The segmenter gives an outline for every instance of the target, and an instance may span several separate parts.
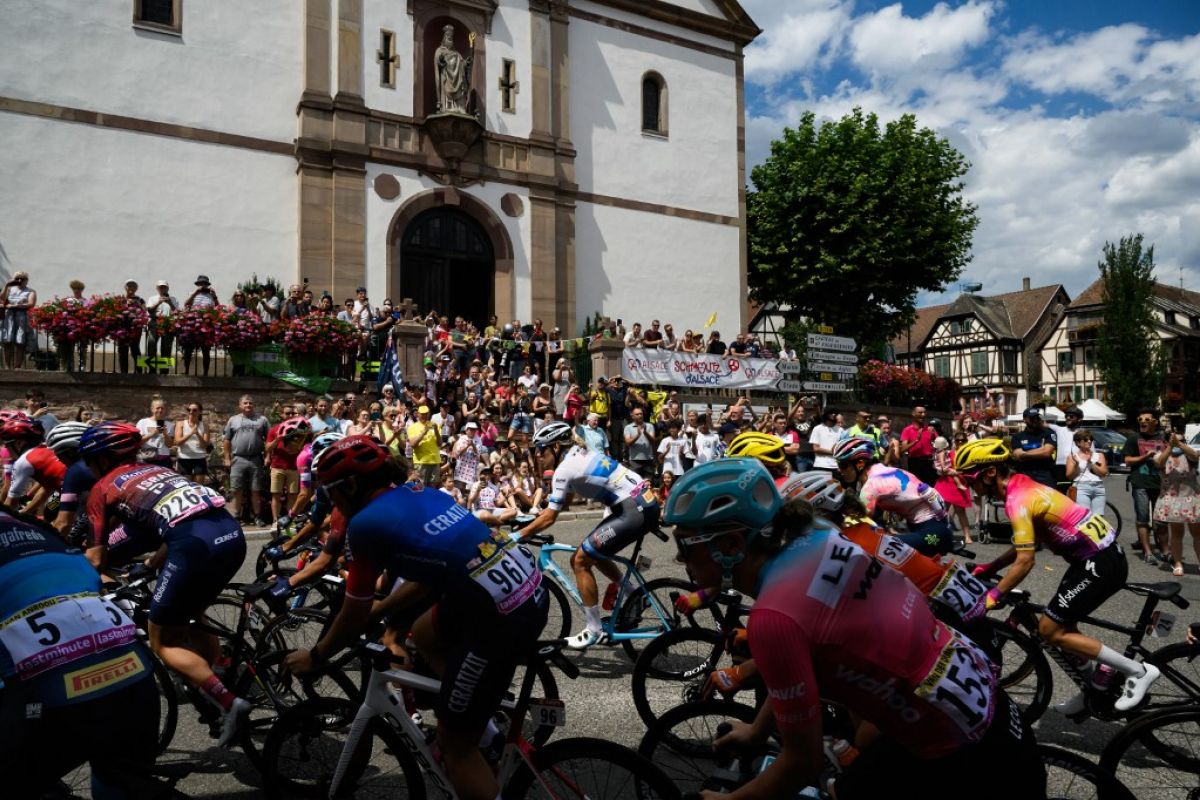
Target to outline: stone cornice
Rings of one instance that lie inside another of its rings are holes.
[[[762,31],[752,23],[744,12],[740,15],[743,20],[721,19],[659,0],[590,0],[596,4],[611,7],[622,11],[737,43],[744,46],[754,40]]]

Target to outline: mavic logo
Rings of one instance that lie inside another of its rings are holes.
[[[780,689],[775,689],[769,690],[768,695],[772,700],[781,701],[788,701],[802,699],[806,693],[806,685],[803,681],[792,686]]]

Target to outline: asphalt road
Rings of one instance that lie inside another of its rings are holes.
[[[635,747],[645,732],[633,706],[629,685],[632,665],[619,647],[602,647],[572,656],[583,672],[579,680],[573,682],[560,677],[560,693],[566,702],[567,724],[558,736],[584,735],[601,737]],[[220,751],[197,722],[195,713],[184,705],[174,742],[162,761],[186,763],[189,774],[177,783],[176,789],[196,798],[261,798],[259,774],[240,751]],[[1050,710],[1035,727],[1039,740],[1062,746],[1095,760],[1103,747],[1120,728],[1118,724],[1092,720],[1077,724],[1063,719]],[[1043,602],[1050,598],[1065,568],[1065,563],[1044,551],[1024,585],[1033,592],[1034,599]],[[674,546],[648,536],[644,552],[653,560],[646,577],[683,574],[681,568],[673,562]],[[1130,497],[1124,490],[1124,475],[1109,477],[1110,498],[1125,519],[1121,539],[1127,546],[1134,538]],[[1104,617],[1132,624],[1141,609],[1143,599],[1122,591],[1103,607]],[[593,524],[585,519],[558,524],[553,532],[560,542],[578,543]],[[1169,637],[1160,641],[1162,645],[1182,640],[1187,621],[1200,620],[1200,606],[1186,612],[1164,604],[1164,609],[1180,617]],[[1169,571],[1151,569],[1130,555],[1130,581],[1172,581]],[[1200,577],[1193,562],[1182,580],[1184,596],[1192,601],[1200,600]],[[1066,677],[1055,667],[1055,703],[1066,699],[1074,692]],[[1004,549],[998,545],[979,545],[974,548],[980,561],[993,558]],[[1120,651],[1125,641],[1104,631],[1090,631]],[[253,577],[251,556],[239,577],[248,581]],[[658,699],[666,706],[674,704],[669,693]],[[257,553],[261,538],[251,544],[251,555]],[[86,793],[86,781],[78,781],[79,791]],[[575,628],[583,615],[577,612]],[[1173,779],[1168,776],[1162,782],[1169,785]]]

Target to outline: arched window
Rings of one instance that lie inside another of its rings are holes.
[[[666,136],[668,131],[667,121],[668,95],[666,83],[662,76],[655,72],[647,72],[642,78],[642,129],[644,133],[648,133]]]

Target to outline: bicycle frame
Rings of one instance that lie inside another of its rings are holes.
[[[441,681],[396,668],[383,669],[373,668],[368,681],[364,702],[355,715],[330,784],[329,797],[335,798],[362,736],[373,718],[382,717],[400,738],[411,756],[415,759],[425,778],[448,799],[455,800],[457,795],[419,726],[404,710],[391,688],[394,683],[413,690],[439,695],[441,690]],[[501,708],[510,714],[510,736],[500,763],[497,780],[503,787],[524,761],[533,769],[528,755],[533,749],[521,734],[521,726],[532,688],[532,669],[527,675],[516,702],[506,699],[501,704]],[[383,645],[372,643],[364,647],[377,658],[388,658],[391,654]]]
[[[603,624],[610,643],[639,639],[651,639],[672,628],[671,617],[660,605],[652,593],[645,592],[653,612],[657,616],[659,624],[630,631],[616,631],[616,622],[620,617],[621,608],[636,583],[638,588],[645,588],[646,582],[636,565],[642,544],[639,538],[630,560],[618,555],[609,556],[610,560],[622,566],[623,572],[612,612]],[[581,609],[583,602],[572,576],[553,560],[554,553],[573,553],[579,548],[568,545],[546,543],[539,548],[538,565],[543,573],[558,583]]]

